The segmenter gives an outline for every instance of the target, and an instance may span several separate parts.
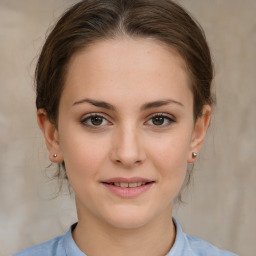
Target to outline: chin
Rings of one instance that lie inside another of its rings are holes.
[[[114,212],[112,211],[108,214],[104,216],[105,222],[106,222],[110,225],[115,228],[122,229],[136,229],[142,227],[151,222],[154,217],[150,211],[145,209],[141,210],[136,207],[132,210],[130,206],[129,209],[124,209],[117,211]]]
[[[137,229],[142,227],[146,225],[149,221],[145,220],[145,218],[132,218],[127,216],[127,217],[122,216],[118,216],[118,220],[117,218],[108,220],[108,223],[115,228],[120,229]]]

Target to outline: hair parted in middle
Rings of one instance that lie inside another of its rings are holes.
[[[36,103],[37,109],[44,109],[50,121],[58,128],[58,112],[59,104],[62,92],[65,85],[65,78],[71,57],[75,54],[98,41],[105,40],[111,40],[122,37],[126,37],[134,39],[139,38],[150,38],[164,44],[177,52],[185,62],[189,81],[189,85],[193,95],[193,108],[194,122],[202,113],[203,105],[211,105],[215,102],[214,97],[211,91],[211,87],[213,76],[213,66],[210,51],[203,31],[199,24],[191,17],[185,9],[176,3],[170,0],[84,0],[79,2],[66,11],[56,24],[47,38],[40,55],[36,68],[35,74],[36,94],[37,92]],[[59,167],[55,176],[67,178],[65,170],[65,163],[63,162]],[[190,178],[189,170],[187,176],[187,182]],[[64,173],[61,172],[63,168]]]
[[[45,42],[38,61],[35,74],[37,98],[36,103],[37,108],[44,108],[50,120],[57,126],[58,110],[59,102],[63,88],[65,84],[65,76],[68,66],[70,58],[77,52],[100,40],[116,39],[117,37],[126,36],[133,38],[151,38],[163,43],[177,51],[184,60],[187,66],[187,71],[191,82],[190,86],[194,97],[194,119],[200,116],[202,108],[206,104],[210,105],[214,102],[214,98],[211,92],[211,84],[213,76],[213,67],[210,52],[203,31],[200,26],[182,7],[170,0],[85,0],[78,3],[68,10],[59,20]]]

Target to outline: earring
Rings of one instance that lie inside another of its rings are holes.
[[[195,158],[196,158],[198,154],[196,152],[192,152],[192,157]]]
[[[56,152],[53,156],[55,159],[57,156]]]

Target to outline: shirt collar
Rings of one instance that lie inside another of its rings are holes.
[[[177,220],[174,217],[173,220],[176,230],[176,236],[175,241],[171,249],[166,256],[174,256],[181,255],[185,256],[186,254],[186,249],[185,251],[186,245],[186,239],[183,232],[181,227]],[[63,242],[63,246],[67,255],[84,256],[86,256],[78,247],[73,239],[72,235],[72,231],[73,231],[77,224],[78,223],[74,223],[69,229],[64,236]]]

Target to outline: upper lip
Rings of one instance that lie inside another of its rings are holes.
[[[102,181],[102,183],[140,183],[138,182],[144,183],[153,182],[153,180],[140,177],[133,177],[129,178],[121,177],[112,177],[114,178],[107,179]]]

